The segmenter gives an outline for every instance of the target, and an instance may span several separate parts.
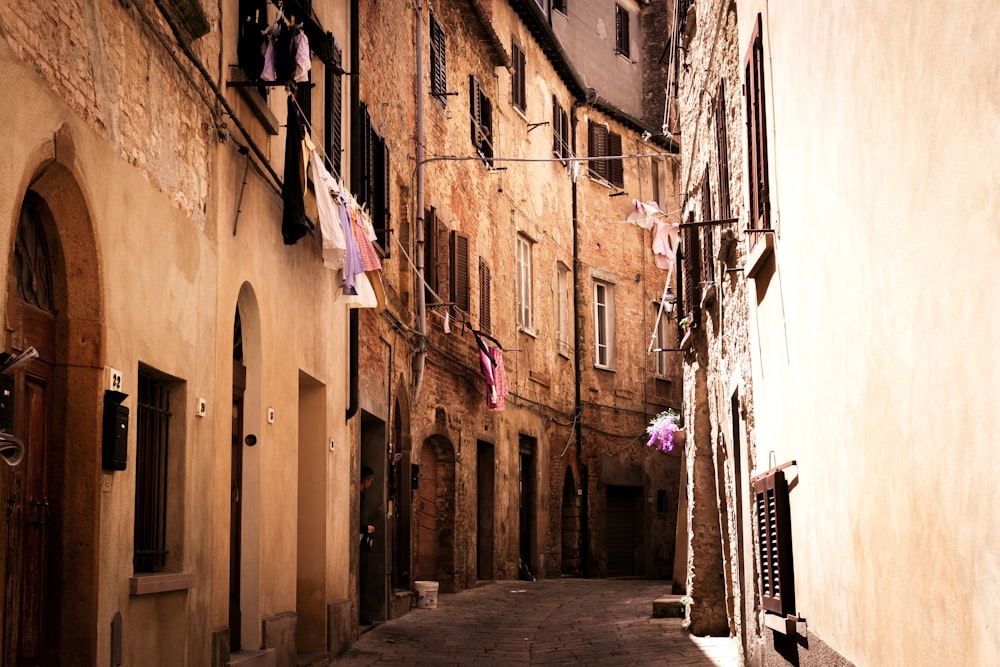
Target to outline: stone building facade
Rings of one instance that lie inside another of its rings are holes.
[[[997,415],[981,401],[993,385],[991,353],[978,332],[994,332],[996,318],[980,307],[993,279],[986,257],[997,249],[987,202],[996,198],[985,174],[995,171],[996,161],[979,147],[995,97],[994,44],[986,36],[998,21],[970,4],[916,13],[909,3],[893,2],[861,15],[833,7],[779,7],[762,2],[681,2],[676,42],[683,217],[678,317],[683,320],[687,509],[686,623],[692,632],[738,636],[742,662],[751,665],[990,664],[998,649],[995,636],[967,615],[989,618],[998,606],[991,577],[978,566],[999,551],[987,527],[997,522],[990,483],[989,430]],[[961,452],[927,458],[920,421],[944,424]],[[940,613],[925,615],[923,605],[957,590],[968,592],[956,606],[942,601]],[[934,321],[940,306],[949,312],[946,336]]]
[[[626,221],[635,199],[674,211],[676,146],[624,103],[596,95],[560,47],[546,8],[532,1],[344,2],[257,1],[110,0],[64,6],[32,2],[0,17],[0,78],[19,101],[0,112],[13,132],[0,174],[8,294],[4,351],[15,355],[33,347],[40,355],[11,371],[14,418],[0,430],[24,459],[0,475],[0,489],[10,499],[3,562],[3,661],[54,664],[322,664],[356,638],[359,620],[389,619],[411,608],[415,581],[431,580],[454,592],[486,579],[572,575],[671,575],[681,459],[643,446],[649,417],[681,401],[674,357],[647,353],[665,273],[652,264],[651,233]],[[377,308],[351,308],[337,272],[325,268],[316,180],[308,169],[300,189],[295,120],[300,118],[327,169],[370,215],[381,270],[371,276]],[[308,81],[262,83],[255,37],[279,20],[310,38]],[[503,411],[490,410],[476,332],[489,350],[502,349],[507,388]],[[287,224],[299,189],[311,232],[294,240]],[[372,553],[358,550],[358,529],[371,524],[378,538]],[[633,35],[635,53],[652,53],[649,33]],[[620,142],[592,149],[593,131]],[[362,468],[374,469],[375,484],[360,488]],[[620,64],[639,72],[642,56]],[[645,5],[624,8],[638,18]]]

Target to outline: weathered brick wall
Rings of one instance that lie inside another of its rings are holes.
[[[742,171],[745,127],[740,67],[741,57],[734,7],[720,1],[697,2],[685,39],[688,51],[680,53],[682,74],[679,103],[682,137],[681,192],[686,201],[685,214],[692,210],[696,220],[703,220],[701,188],[707,165],[714,217],[720,217],[715,111],[720,79],[725,81],[725,114],[730,175],[729,186],[731,215],[742,219],[737,224],[710,226],[704,233],[711,234],[715,250],[715,298],[706,303],[698,329],[694,330],[694,346],[685,359],[685,414],[689,417],[688,470],[689,516],[688,593],[693,599],[688,618],[692,632],[726,633],[741,627],[741,617],[755,615],[756,574],[746,577],[746,590],[739,589],[738,528],[735,455],[742,456],[744,557],[751,558],[754,548],[748,515],[752,511],[746,475],[755,458],[749,324],[750,309],[746,278],[741,271],[726,271],[742,265],[747,249]],[[735,386],[746,444],[732,441],[731,387]],[[717,31],[716,18],[723,22]],[[733,610],[727,619],[727,606]]]
[[[103,0],[90,2],[44,3],[0,14],[0,31],[21,59],[32,68],[67,105],[116,148],[120,156],[129,162],[196,224],[205,224],[211,174],[209,154],[216,133],[209,106],[201,98],[212,94],[176,47],[166,49],[156,35],[165,35],[172,45],[175,40],[153,4],[142,0],[132,3]],[[214,31],[197,41],[194,49],[204,54],[217,53],[219,46],[217,25]],[[217,8],[209,3],[205,7],[214,26]],[[207,56],[204,60],[210,69],[217,68],[217,60]],[[183,71],[173,60],[172,53],[184,63]],[[197,82],[193,86],[184,75],[185,70]],[[155,28],[143,19],[145,13]]]

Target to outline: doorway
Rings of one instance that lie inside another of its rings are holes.
[[[535,438],[520,433],[519,438],[520,470],[519,548],[520,564],[520,574],[522,578],[534,580],[536,572],[534,558],[536,539],[536,506],[535,502],[536,486],[536,456],[537,442]]]
[[[241,586],[242,520],[243,485],[244,409],[244,398],[246,387],[246,368],[243,361],[242,323],[238,307],[234,319],[232,410],[231,440],[230,515],[229,592],[229,603],[228,614],[230,638],[230,651],[235,652],[241,650],[242,639]]]
[[[569,576],[580,576],[581,572],[580,551],[580,531],[581,515],[580,499],[577,493],[572,469],[567,466],[564,481],[562,497],[561,546],[561,574]]]
[[[640,551],[640,537],[641,487],[607,485],[606,490],[606,519],[605,540],[608,577],[625,576],[635,576],[638,572],[637,563]]]
[[[477,444],[477,532],[476,536],[477,558],[477,579],[482,580],[492,580],[495,576],[494,568],[495,558],[494,531],[495,505],[495,483],[494,444],[479,440]]]
[[[359,595],[359,613],[361,621],[385,621],[388,617],[388,577],[387,558],[393,552],[386,520],[387,506],[386,500],[387,480],[387,431],[385,421],[362,410],[361,415],[361,467],[371,469],[374,473],[374,480],[370,487],[360,494],[359,523],[364,526],[371,525],[375,528],[374,548],[369,552],[360,551],[358,575]]]

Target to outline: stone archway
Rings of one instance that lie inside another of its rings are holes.
[[[389,499],[393,505],[393,560],[391,568],[393,589],[409,589],[412,583],[412,541],[413,495],[411,467],[412,457],[412,442],[410,434],[410,402],[405,379],[400,377],[393,406],[392,423],[390,434],[390,472]]]
[[[54,141],[37,151],[38,167],[25,173],[22,199],[10,222],[13,242],[8,252],[8,299],[5,311],[5,352],[18,352],[34,346],[40,358],[20,370],[15,380],[15,434],[23,438],[33,457],[24,470],[3,470],[0,494],[18,506],[18,520],[9,524],[8,538],[21,545],[17,551],[5,550],[2,598],[12,598],[3,615],[3,664],[28,660],[48,664],[95,664],[100,544],[101,421],[104,372],[103,303],[99,256],[87,200],[72,169],[74,151],[68,132],[62,129]],[[39,267],[24,267],[29,254],[34,262],[44,253],[48,266],[47,305],[35,299]],[[19,589],[11,582],[21,577],[29,584]],[[26,226],[34,228],[32,241],[25,238]],[[27,552],[38,547],[45,555],[37,557]]]
[[[456,499],[455,454],[451,442],[443,436],[435,435],[424,441],[421,451],[414,511],[416,526],[416,554],[414,566],[414,580],[439,581],[441,592],[452,592],[456,591],[455,578],[455,523]]]
[[[581,515],[580,499],[578,495],[572,468],[567,466],[564,479],[562,498],[561,543],[561,571],[563,575],[576,576],[581,576],[580,541]]]

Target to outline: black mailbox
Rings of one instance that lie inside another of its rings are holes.
[[[13,432],[14,413],[14,378],[8,375],[0,373],[0,432],[10,433]]]
[[[103,468],[107,470],[125,470],[127,462],[127,440],[129,416],[129,408],[121,404],[128,394],[111,390],[106,390],[104,398],[103,429]]]

